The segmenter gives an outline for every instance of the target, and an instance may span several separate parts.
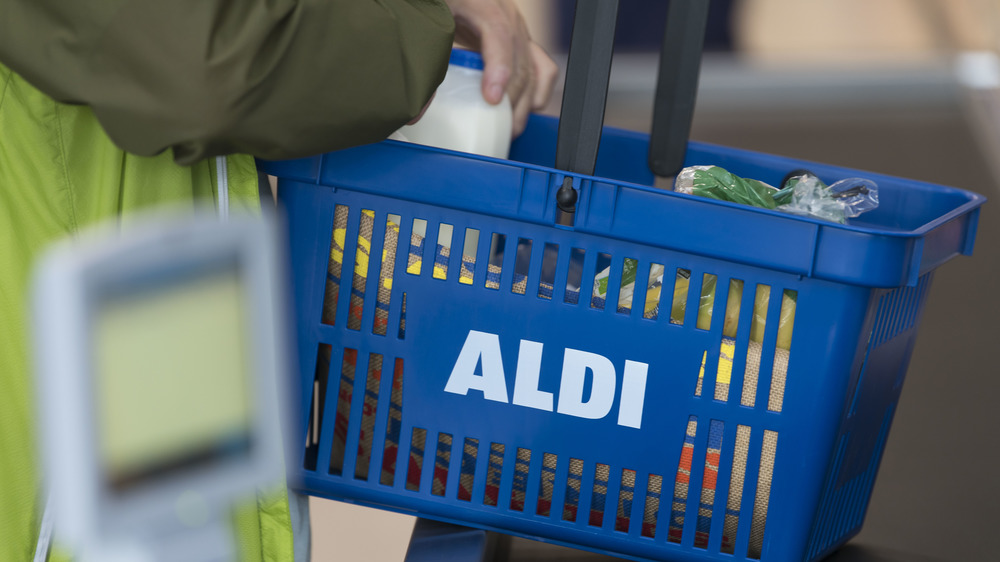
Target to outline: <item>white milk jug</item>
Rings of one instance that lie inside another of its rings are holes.
[[[422,117],[416,124],[404,126],[390,138],[458,151],[506,159],[509,153],[512,125],[512,113],[510,101],[506,95],[498,105],[492,105],[483,98],[481,91],[483,62],[480,53],[453,48],[447,73],[434,98]]]

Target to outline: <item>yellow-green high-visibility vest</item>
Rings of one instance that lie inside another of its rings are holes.
[[[33,560],[44,503],[40,486],[40,471],[35,429],[34,387],[29,354],[28,307],[29,278],[34,259],[49,242],[74,234],[91,223],[110,219],[129,220],[129,212],[166,203],[178,204],[216,201],[216,162],[211,158],[186,167],[177,165],[168,151],[153,157],[137,157],[116,148],[86,106],[60,104],[0,64],[0,561],[15,562]],[[273,492],[260,495],[255,505],[242,506],[234,518],[239,537],[240,561],[284,562],[293,560],[292,532],[285,490],[278,482]],[[254,211],[259,207],[256,170],[252,157],[239,155],[225,157],[231,208]],[[69,558],[64,553],[49,558]]]

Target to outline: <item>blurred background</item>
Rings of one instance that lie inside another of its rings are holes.
[[[1000,0],[713,0],[691,139],[789,156],[960,187],[994,199],[983,208],[975,256],[953,260],[937,273],[862,533],[830,560],[896,562],[996,560],[994,532],[1000,524],[1000,482],[996,474],[999,416],[993,401],[1000,393],[997,360],[993,351],[1000,333],[1000,210]],[[657,60],[667,5],[659,0],[621,0],[606,124],[641,131],[649,130]],[[402,561],[414,522],[412,517],[312,498],[314,560]],[[532,34],[564,68],[573,14],[573,0],[519,0]],[[518,539],[509,544],[511,560],[612,560],[606,557]],[[545,112],[557,116],[562,93],[558,90]]]

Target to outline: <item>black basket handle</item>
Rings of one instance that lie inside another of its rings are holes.
[[[611,64],[619,0],[577,0],[569,52],[559,124],[555,164],[558,169],[593,176],[603,123]],[[577,195],[571,184],[571,178],[567,177],[557,193],[557,224],[572,225]]]
[[[618,9],[618,0],[577,0],[570,45],[559,125],[556,153],[556,168],[584,175],[593,175],[603,125]],[[654,107],[649,159],[650,169],[658,176],[674,176],[683,164],[693,113],[708,11],[708,0],[675,0],[670,2],[665,33],[661,51]],[[557,224],[572,226],[577,196],[571,178],[567,177],[557,193]]]
[[[682,168],[691,127],[700,71],[700,66],[708,15],[709,0],[673,0],[669,5],[665,32],[660,55],[657,85],[655,94],[649,156],[649,166],[655,175],[665,177],[675,176]]]

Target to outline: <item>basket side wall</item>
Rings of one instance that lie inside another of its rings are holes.
[[[835,447],[813,528],[810,532],[807,560],[819,560],[835,550],[860,531],[862,526],[889,432],[917,336],[920,320],[933,277],[931,273],[923,276],[915,287],[905,287],[889,291],[876,291],[866,323],[865,333],[869,333],[858,375],[851,379],[835,441]]]

